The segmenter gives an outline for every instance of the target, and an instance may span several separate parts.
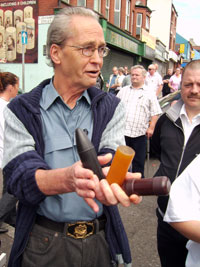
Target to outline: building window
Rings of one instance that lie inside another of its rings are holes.
[[[86,7],[86,0],[77,0],[77,6],[82,6]]]
[[[133,32],[134,28],[134,11],[132,11],[131,24],[131,34],[133,34],[134,30]]]
[[[149,32],[150,26],[150,19],[147,15],[146,18],[146,30],[148,30]]]
[[[120,16],[121,12],[120,14],[121,10],[121,0],[115,0],[114,16],[114,24],[119,27],[120,27]]]
[[[108,21],[109,19],[109,14],[110,4],[110,0],[106,0],[106,17]]]
[[[130,13],[130,0],[126,0],[126,13],[125,28],[128,32],[129,31],[129,27]]]
[[[136,35],[141,35],[142,21],[142,13],[138,13],[137,15],[136,30]]]
[[[61,2],[66,3],[64,4],[69,4],[69,0],[62,0]]]
[[[100,13],[101,13],[101,0],[94,0],[94,10]]]

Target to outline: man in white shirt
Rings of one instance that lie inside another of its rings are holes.
[[[146,154],[146,137],[149,138],[152,136],[157,119],[159,114],[161,114],[161,110],[156,96],[151,94],[144,84],[145,79],[146,75],[146,71],[142,65],[136,65],[131,68],[131,85],[126,86],[121,89],[117,95],[125,104],[126,110],[126,115],[125,134],[126,144],[134,149],[136,153],[134,158],[132,162],[132,172],[141,172],[144,178],[144,166]]]
[[[200,155],[198,155],[190,164],[178,178],[173,182],[170,192],[170,196],[167,209],[163,220],[169,223],[178,231],[189,239],[186,246],[188,250],[188,254],[186,260],[186,267],[199,267],[200,265],[200,227],[200,182],[199,175],[197,174],[200,164]]]
[[[154,64],[152,64],[148,66],[148,72],[146,76],[145,83],[145,85],[149,88],[147,89],[152,91],[151,92],[156,94],[157,98],[158,97],[162,89],[163,81],[162,82],[162,77],[156,72],[156,68]]]

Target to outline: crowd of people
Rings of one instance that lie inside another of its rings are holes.
[[[53,77],[43,81],[29,92],[16,97],[19,89],[19,78],[12,73],[0,72],[0,154],[1,176],[3,183],[3,194],[0,203],[0,233],[8,231],[2,225],[3,221],[15,226],[15,235],[9,259],[8,267],[48,266],[85,267],[114,267],[122,263],[127,267],[131,266],[132,260],[127,236],[117,207],[119,203],[126,207],[140,203],[141,197],[133,194],[129,197],[117,183],[109,185],[106,179],[99,179],[92,171],[83,167],[76,148],[75,132],[77,128],[82,128],[93,143],[105,177],[108,172],[113,157],[118,146],[126,144],[134,149],[136,153],[125,179],[144,179],[144,166],[146,154],[146,141],[151,138],[152,150],[161,163],[154,176],[168,176],[172,184],[170,196],[159,196],[156,213],[158,218],[157,235],[157,246],[162,267],[200,267],[199,249],[200,237],[198,229],[200,222],[200,184],[198,180],[198,170],[200,147],[199,137],[200,127],[200,60],[195,60],[188,63],[184,69],[176,68],[173,75],[173,69],[168,69],[167,74],[162,78],[158,71],[158,65],[151,63],[146,70],[142,65],[118,67],[114,66],[106,84],[101,72],[103,59],[109,52],[105,42],[103,30],[99,23],[97,14],[90,10],[80,7],[66,7],[56,14],[48,30],[47,39],[47,58],[54,71]],[[175,103],[163,114],[158,101],[159,97],[179,90],[180,94]]]
[[[145,78],[145,84],[148,88],[149,91],[155,92],[156,95],[159,99],[162,95],[163,97],[178,90],[180,90],[181,76],[182,68],[177,67],[174,71],[173,69],[168,69],[166,74],[162,77],[158,71],[158,65],[157,63],[153,63],[148,66]],[[106,87],[101,87],[101,89],[114,94],[116,95],[122,87],[124,87],[128,85],[131,85],[131,74],[129,69],[127,66],[121,67],[114,66],[112,70],[112,73],[106,83]],[[103,77],[102,78],[104,81]]]

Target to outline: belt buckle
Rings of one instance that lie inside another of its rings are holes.
[[[93,234],[94,234],[94,223],[92,222],[81,221],[79,222],[73,223],[69,223],[67,229],[66,235],[72,237],[76,239],[83,239]]]

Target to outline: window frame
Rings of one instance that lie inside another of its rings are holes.
[[[94,0],[94,10],[99,13],[101,13],[101,0]],[[95,6],[95,5],[98,5],[97,10]]]
[[[130,23],[130,7],[131,1],[130,0],[126,0],[126,9],[125,24],[125,30],[129,31]]]
[[[143,17],[143,13],[137,13],[136,22],[136,35],[140,35],[141,34],[142,24]],[[141,19],[140,20],[140,24],[138,24],[138,18],[140,14]],[[137,29],[140,29],[140,34],[137,33]]]
[[[105,6],[106,12],[106,16],[107,20],[109,20],[109,16],[110,6],[110,0],[106,0]]]
[[[86,7],[86,0],[81,0],[77,0],[77,6],[81,6]],[[82,4],[79,4],[79,1],[83,2],[84,1],[84,2],[83,6]]]
[[[121,25],[121,0],[115,0],[114,11],[114,24],[118,27],[122,26]],[[119,9],[116,8],[116,6],[117,4],[115,3],[118,3]],[[116,14],[117,16],[117,22],[116,19]]]
[[[150,29],[150,17],[148,16],[146,16],[146,25],[145,26],[147,31],[151,30]]]

